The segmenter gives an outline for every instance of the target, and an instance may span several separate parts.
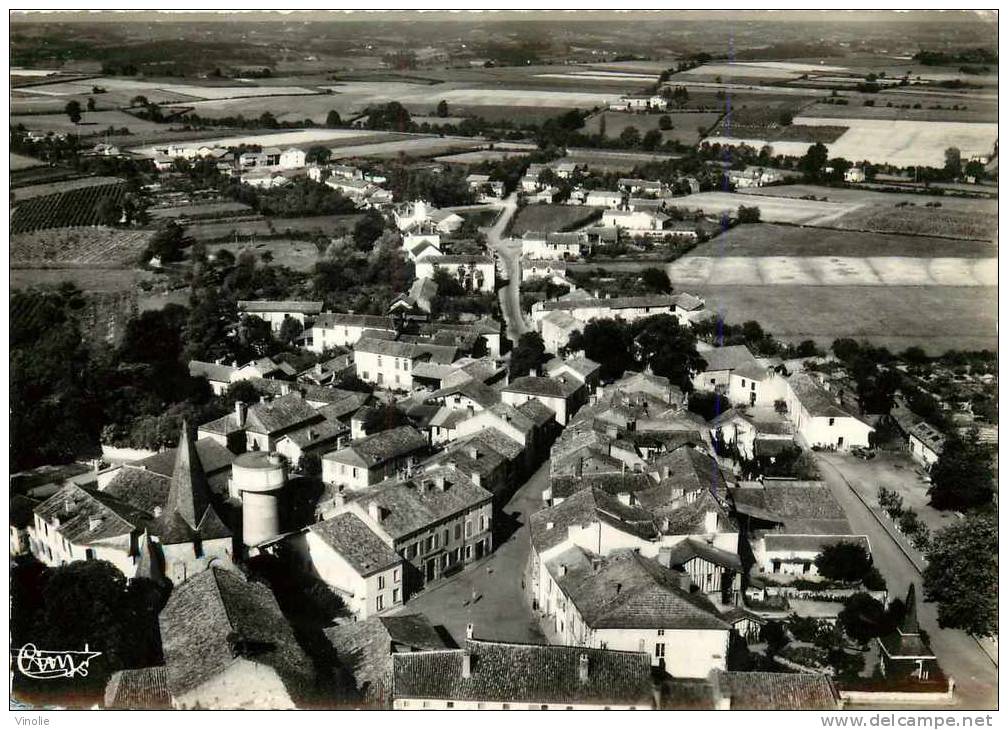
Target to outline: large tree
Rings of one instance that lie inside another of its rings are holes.
[[[991,465],[991,458],[987,448],[980,444],[977,432],[973,430],[963,437],[953,430],[946,438],[942,453],[931,469],[932,485],[930,489],[931,505],[937,509],[970,509],[988,504],[993,497],[994,488]]]
[[[541,336],[535,332],[528,332],[521,335],[517,344],[511,353],[510,366],[511,379],[528,375],[533,371],[537,371],[545,359],[545,347]]]
[[[998,633],[998,521],[995,512],[969,515],[934,534],[928,554],[928,564],[924,572],[924,588],[925,600],[938,603],[938,624],[944,628],[958,628],[979,636],[992,636]]]
[[[80,103],[75,100],[70,100],[65,106],[65,112],[69,118],[74,124],[78,124],[82,117],[82,109]]]
[[[803,173],[806,179],[812,181],[818,181],[822,174],[828,158],[828,151],[825,145],[817,142],[809,148],[805,155],[799,161],[799,168]]]
[[[635,363],[632,353],[632,337],[629,329],[624,322],[613,319],[598,319],[590,322],[579,332],[575,332],[570,338],[568,349],[572,351],[583,351],[587,357],[600,363],[600,377],[606,381],[618,378],[628,369],[633,369]]]
[[[654,374],[668,378],[673,383],[686,390],[690,389],[691,377],[692,373],[702,370],[707,364],[697,352],[695,335],[687,328],[682,326],[673,315],[661,314],[636,322],[632,328],[637,357],[642,367],[651,369]]]
[[[890,626],[884,606],[877,600],[867,593],[858,593],[849,597],[844,603],[844,607],[839,614],[838,618],[845,631],[850,637],[862,643],[866,643],[871,639],[888,633]]]
[[[815,560],[815,564],[820,574],[827,579],[849,582],[860,581],[868,572],[872,566],[871,556],[863,546],[857,543],[844,541],[825,546]]]

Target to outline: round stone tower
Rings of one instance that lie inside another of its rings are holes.
[[[232,493],[237,492],[243,504],[243,542],[245,546],[253,546],[280,535],[280,495],[285,485],[287,476],[285,460],[278,453],[250,452],[237,456],[232,467]]]

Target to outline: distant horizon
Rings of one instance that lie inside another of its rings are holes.
[[[997,24],[997,11],[975,10],[836,10],[830,9],[790,10],[667,10],[661,9],[603,10],[577,9],[531,10],[492,9],[478,10],[444,10],[440,9],[392,10],[359,8],[344,10],[217,10],[193,11],[116,9],[108,10],[10,10],[9,17],[11,24],[53,23],[156,22],[177,22],[198,23],[235,22],[237,16],[245,22],[416,22],[421,21],[471,23],[528,21],[535,22],[582,22],[629,21],[639,18],[659,16],[689,21],[715,20],[730,16],[734,21],[821,22],[837,23],[884,22],[966,22],[973,20]]]

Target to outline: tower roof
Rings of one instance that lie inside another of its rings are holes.
[[[183,420],[165,511],[167,516],[175,513],[184,520],[191,529],[196,531],[209,505],[209,489],[204,471],[193,441],[189,433],[187,423]]]
[[[900,627],[900,632],[904,634],[920,634],[919,626],[917,616],[915,589],[915,584],[911,582],[908,591],[906,599],[906,611]]]

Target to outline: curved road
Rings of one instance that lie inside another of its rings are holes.
[[[502,238],[502,234],[517,210],[517,194],[513,193],[502,201],[502,212],[491,227],[483,229],[487,237],[488,245],[496,251],[506,273],[508,284],[499,290],[500,303],[506,326],[506,335],[515,345],[522,334],[531,330],[521,310],[519,294],[521,241]]]

